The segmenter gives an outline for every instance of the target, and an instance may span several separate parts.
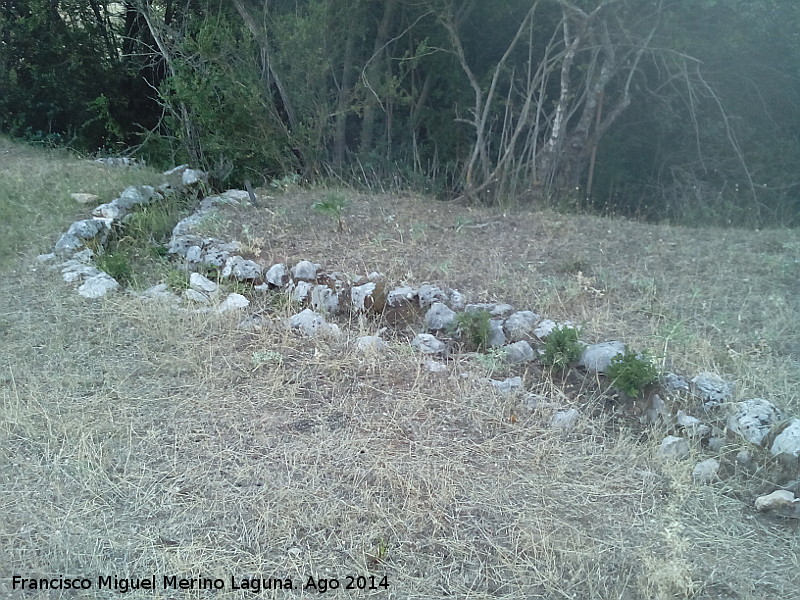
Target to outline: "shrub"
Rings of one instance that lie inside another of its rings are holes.
[[[128,284],[132,282],[133,276],[133,272],[128,255],[123,252],[104,252],[95,257],[95,263],[97,268],[103,271],[116,280],[121,284]]]
[[[644,392],[645,388],[656,380],[658,374],[656,368],[649,357],[629,350],[622,355],[616,355],[612,359],[606,374],[612,381],[613,386],[631,398],[639,397]]]
[[[544,354],[540,357],[543,364],[559,369],[564,369],[578,360],[582,353],[583,349],[581,345],[578,341],[578,333],[577,329],[567,326],[562,326],[555,329],[545,338],[544,347]]]
[[[490,313],[485,310],[478,310],[461,313],[456,317],[454,329],[472,345],[477,351],[482,352],[488,347],[491,332]]]
[[[327,215],[337,220],[339,232],[343,230],[343,222],[342,217],[344,210],[348,203],[346,199],[341,193],[335,192],[328,193],[324,200],[315,203],[311,206],[315,211],[321,214]]]

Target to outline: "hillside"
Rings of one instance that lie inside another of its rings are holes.
[[[156,184],[161,174],[148,169],[117,169],[0,140],[0,369],[3,502],[0,530],[0,594],[18,599],[11,577],[87,577],[93,590],[25,593],[24,598],[106,598],[97,577],[155,579],[160,591],[132,590],[128,598],[254,598],[241,584],[253,577],[292,580],[295,590],[263,590],[263,598],[313,598],[321,589],[302,589],[310,576],[362,583],[373,590],[330,590],[335,597],[422,598],[772,599],[793,597],[800,583],[798,522],[755,513],[753,499],[787,479],[765,456],[739,467],[733,458],[749,445],[731,437],[723,450],[724,476],[708,486],[692,482],[692,467],[711,453],[698,446],[687,461],[662,462],[654,455],[669,426],[644,426],[631,409],[598,398],[596,383],[574,374],[556,375],[532,367],[523,373],[524,388],[568,407],[579,402],[584,418],[570,433],[549,427],[541,411],[518,411],[519,394],[503,395],[480,382],[478,376],[506,377],[508,368],[471,354],[450,357],[447,373],[429,373],[407,343],[408,328],[368,318],[343,319],[341,338],[304,338],[278,328],[243,332],[232,316],[174,311],[123,292],[88,301],[33,257],[50,249],[69,223],[90,213],[68,194],[89,191],[107,202],[128,185]],[[581,339],[590,343],[618,339],[659,358],[659,370],[688,374],[710,371],[737,382],[736,399],[766,397],[790,414],[800,415],[800,243],[795,230],[750,231],[672,227],[590,216],[466,207],[415,196],[290,187],[259,190],[260,209],[245,205],[206,225],[209,234],[245,243],[246,256],[267,264],[307,259],[355,275],[381,271],[390,281],[456,287],[472,302],[497,301],[582,325]],[[224,590],[166,590],[163,576],[223,579]],[[390,350],[374,357],[356,352],[354,338],[383,330]],[[286,317],[295,308],[271,295],[253,295],[251,310]],[[155,258],[132,288],[145,289],[178,267]],[[341,219],[312,205],[343,198]]]

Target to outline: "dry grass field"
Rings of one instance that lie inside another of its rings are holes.
[[[447,373],[430,374],[407,344],[410,330],[369,319],[340,320],[341,338],[307,340],[274,326],[255,333],[236,329],[237,316],[180,312],[122,293],[87,301],[32,257],[50,250],[61,231],[90,210],[71,201],[69,192],[95,192],[106,202],[128,185],[159,182],[155,171],[114,169],[0,140],[0,558],[0,598],[115,598],[125,579],[156,583],[156,590],[131,590],[125,598],[305,598],[470,599],[770,600],[800,598],[800,529],[797,522],[756,514],[752,501],[787,478],[765,458],[743,469],[732,458],[748,445],[731,438],[724,451],[722,480],[705,486],[692,483],[692,467],[711,453],[698,447],[690,460],[664,464],[654,457],[666,427],[650,427],[599,397],[596,386],[576,374],[562,378],[532,367],[522,373],[470,356],[451,356]],[[793,415],[800,415],[800,239],[796,230],[748,231],[674,227],[587,216],[463,207],[416,197],[319,189],[262,190],[262,208],[233,208],[203,226],[244,242],[247,255],[265,263],[306,259],[355,275],[381,270],[393,282],[445,284],[463,291],[470,301],[498,301],[582,324],[581,339],[589,343],[619,338],[658,357],[660,368],[690,375],[709,370],[738,382],[736,398],[766,397]],[[519,399],[532,391],[585,415],[572,433],[553,430],[544,413],[520,411]],[[91,590],[14,591],[14,575],[26,578],[87,578]],[[525,392],[505,396],[463,373],[499,377],[523,374]],[[391,349],[381,357],[357,353],[353,340],[384,328]],[[271,294],[254,295],[252,308],[278,321],[294,309]],[[341,222],[312,208],[333,194],[346,196]],[[295,589],[237,590],[253,578],[292,583]],[[164,579],[175,576],[176,589],[164,589]],[[225,587],[219,590],[205,589],[217,578]]]

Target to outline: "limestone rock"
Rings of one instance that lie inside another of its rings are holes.
[[[485,311],[494,317],[500,317],[513,311],[513,307],[509,304],[489,303],[477,303],[473,304],[467,304],[465,308],[466,313],[472,312]]]
[[[738,403],[738,410],[728,418],[727,426],[730,430],[740,435],[753,444],[761,445],[765,437],[773,426],[781,417],[780,411],[770,401],[760,398],[755,398]]]
[[[440,354],[444,352],[446,348],[446,344],[430,334],[422,333],[415,336],[411,343],[412,346],[424,354]]]
[[[456,323],[457,314],[441,302],[434,302],[431,307],[427,312],[424,318],[424,323],[428,330],[433,331],[439,331],[446,330],[452,327]]]
[[[307,260],[302,260],[295,265],[291,270],[292,274],[296,280],[313,281],[317,278],[316,277],[318,266]]]
[[[780,516],[791,518],[800,518],[800,498],[795,498],[794,493],[787,490],[777,490],[769,494],[758,497],[755,501],[755,507],[758,512],[772,512]]]
[[[662,442],[657,452],[658,457],[666,459],[683,459],[689,456],[689,446],[688,442],[685,438],[669,435]]]
[[[734,384],[725,380],[713,373],[704,372],[699,374],[691,380],[693,387],[692,393],[701,399],[706,409],[710,409],[731,400],[734,392]]]
[[[311,305],[314,310],[320,310],[329,313],[335,313],[339,307],[339,299],[334,290],[324,285],[315,285],[311,290],[311,296],[310,301]]]
[[[558,323],[549,319],[544,319],[538,323],[534,331],[534,335],[540,339],[545,339],[553,330],[567,327],[575,329],[574,324],[568,321]]]
[[[451,308],[458,310],[463,309],[466,305],[466,300],[463,294],[457,290],[450,290],[449,297],[449,301]]]
[[[79,203],[84,204],[91,204],[95,203],[99,200],[99,196],[89,193],[71,193],[70,195],[72,199]]]
[[[711,427],[701,422],[701,420],[687,414],[683,411],[679,410],[676,415],[678,424],[682,427],[687,434],[691,436],[697,436],[701,437],[707,435],[711,432]]]
[[[207,293],[214,293],[218,288],[217,284],[201,274],[193,271],[190,276],[190,284],[191,288],[197,291]]]
[[[427,371],[431,373],[443,373],[448,370],[446,365],[442,363],[435,360],[427,360],[424,364]]]
[[[608,369],[614,357],[625,353],[625,344],[619,341],[609,341],[586,346],[578,362],[578,366],[586,368],[587,372],[605,373]]]
[[[322,315],[310,309],[306,309],[289,318],[289,324],[291,328],[299,331],[306,336],[313,337],[322,334],[338,332],[338,328],[329,324]]]
[[[265,278],[268,284],[280,288],[284,287],[288,283],[289,277],[289,272],[284,263],[278,263],[273,265],[267,270]]]
[[[232,293],[216,308],[221,314],[228,311],[246,308],[251,302],[243,295],[235,293]]]
[[[651,423],[657,423],[661,421],[669,420],[670,414],[662,398],[658,394],[654,394],[650,400],[645,411],[645,416],[644,420]]]
[[[82,285],[78,289],[79,294],[87,298],[97,298],[105,296],[109,291],[113,291],[119,287],[119,283],[107,274],[101,271],[97,274],[86,279]]]
[[[534,361],[536,356],[533,349],[527,341],[521,340],[508,345],[505,347],[506,353],[506,359],[509,363],[516,364],[520,364]]]
[[[699,462],[694,468],[692,472],[692,478],[697,483],[706,484],[717,480],[720,467],[720,462],[710,457],[709,459]]]
[[[207,174],[201,170],[191,169],[188,168],[183,170],[181,177],[181,182],[186,186],[193,186],[198,185],[207,181]]]
[[[292,298],[298,302],[302,302],[306,300],[312,288],[312,284],[307,281],[299,280],[292,288]]]
[[[775,456],[786,455],[797,458],[800,457],[800,419],[794,418],[786,428],[776,436],[770,449],[771,454]]]
[[[444,303],[447,299],[447,295],[438,287],[424,283],[418,290],[418,296],[420,308],[426,308],[430,307],[435,303]]]
[[[669,391],[674,392],[685,392],[690,390],[689,385],[685,378],[673,373],[668,373],[664,375],[663,380],[664,387]]]
[[[222,277],[232,277],[239,281],[260,281],[262,277],[262,267],[252,260],[247,260],[240,256],[236,255],[227,258],[222,273]]]
[[[517,311],[510,315],[504,322],[504,328],[510,341],[514,342],[524,340],[530,340],[534,333],[536,326],[541,319],[541,317],[531,311]]]
[[[521,387],[523,382],[521,377],[517,376],[513,377],[510,377],[503,380],[485,379],[484,381],[500,392],[506,394],[510,393],[516,389]]]
[[[490,328],[487,342],[489,347],[500,347],[505,345],[507,341],[503,328],[503,319],[490,319],[489,324]]]
[[[104,222],[96,219],[87,219],[73,222],[66,233],[83,240],[90,240],[96,238],[99,234],[107,232],[107,228]]]
[[[210,300],[208,296],[202,292],[192,288],[187,288],[189,289],[184,290],[184,296],[186,299],[199,304],[208,305],[210,304]]]
[[[387,295],[387,304],[392,307],[398,307],[412,302],[418,297],[418,291],[414,288],[407,286],[403,286],[392,289]]]
[[[368,282],[362,285],[352,287],[350,291],[351,295],[351,304],[353,309],[357,311],[362,311],[366,310],[366,302],[367,298],[372,298],[372,294],[376,288],[376,284],[372,282]]]
[[[570,431],[574,429],[580,417],[579,411],[573,408],[567,410],[557,411],[552,417],[550,421],[550,426],[556,429],[560,429],[564,431]]]
[[[387,343],[378,336],[367,335],[359,337],[356,342],[356,347],[359,352],[366,353],[383,353],[387,348]]]
[[[79,249],[83,247],[83,243],[77,236],[68,233],[64,233],[55,244],[55,253],[61,257],[67,257],[71,255]]]

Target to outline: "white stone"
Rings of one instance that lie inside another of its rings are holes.
[[[457,290],[451,290],[449,295],[450,297],[450,307],[457,310],[462,309],[466,306],[466,300],[463,294]]]
[[[787,455],[795,457],[800,457],[800,419],[795,418],[790,423],[781,433],[776,436],[770,449],[771,454],[775,456],[782,455]]]
[[[332,313],[336,312],[339,307],[339,299],[336,293],[330,287],[323,285],[316,285],[311,290],[311,297],[310,302],[313,309],[317,310],[321,310],[325,312]]]
[[[119,283],[103,271],[98,274],[88,278],[78,289],[79,294],[87,298],[98,298],[106,295],[109,291],[113,291],[119,287]]]
[[[654,394],[645,412],[645,419],[651,423],[656,423],[662,420],[666,420],[671,416],[662,398],[658,394]]]
[[[510,393],[514,390],[521,387],[523,382],[521,377],[515,376],[503,380],[485,379],[483,380],[500,392],[506,394]]]
[[[527,341],[521,340],[508,345],[505,347],[506,353],[506,359],[509,363],[516,364],[531,362],[536,358],[533,349]]]
[[[291,270],[294,278],[300,280],[313,281],[315,280],[318,267],[313,263],[307,260],[302,260],[295,265]]]
[[[755,398],[738,403],[738,410],[729,417],[727,424],[730,430],[740,435],[753,444],[761,445],[765,437],[773,426],[781,417],[780,411],[770,401],[760,398]]]
[[[500,347],[505,345],[507,341],[503,328],[503,319],[490,319],[489,324],[490,328],[488,342],[489,347]]]
[[[762,512],[773,511],[782,516],[794,518],[800,518],[800,498],[796,498],[792,492],[787,490],[777,490],[769,494],[758,497],[755,501],[755,507],[757,511]]]
[[[210,304],[210,299],[203,293],[195,289],[191,288],[184,290],[184,296],[186,299],[199,304],[208,305]]]
[[[694,468],[692,472],[693,480],[698,483],[706,484],[717,480],[720,467],[720,462],[712,458],[699,462]]]
[[[517,311],[509,316],[505,321],[504,328],[510,340],[515,341],[528,340],[534,335],[534,331],[541,317],[531,311]]]
[[[359,352],[366,353],[383,353],[388,347],[385,341],[378,336],[367,335],[359,337],[356,342],[356,347]]]
[[[414,288],[406,286],[403,286],[392,289],[387,295],[387,305],[394,307],[399,306],[412,301],[417,297],[418,291]]]
[[[289,277],[289,273],[286,267],[282,262],[271,266],[268,270],[265,277],[268,284],[281,288],[287,283]]]
[[[372,282],[369,282],[362,285],[352,287],[350,291],[351,295],[351,304],[353,309],[357,311],[366,311],[365,302],[368,297],[371,298],[372,294],[376,288],[376,284]]]
[[[457,317],[456,313],[441,302],[434,302],[424,317],[424,322],[427,329],[431,331],[437,331],[446,330],[450,328],[455,324]]]
[[[446,344],[439,340],[431,334],[422,333],[416,335],[410,345],[425,354],[440,354],[444,352],[446,348]]]
[[[310,337],[320,334],[330,332],[333,328],[329,325],[321,314],[317,313],[310,309],[305,309],[294,316],[290,317],[289,322],[290,327],[297,330]]]
[[[222,313],[233,310],[242,309],[248,306],[250,302],[245,296],[236,293],[232,293],[218,306],[217,310]]]
[[[574,429],[580,417],[579,411],[573,408],[567,410],[557,411],[552,417],[550,423],[551,427],[565,431],[570,431]]]
[[[448,370],[446,365],[440,362],[433,360],[427,360],[424,364],[427,371],[431,373],[442,373]]]
[[[539,322],[534,331],[534,335],[539,338],[542,339],[546,338],[554,329],[570,328],[575,329],[574,324],[569,321],[558,323],[549,319],[544,319]]]
[[[77,202],[83,204],[87,204],[94,203],[99,201],[99,196],[89,193],[71,193],[70,197]]]
[[[711,432],[711,427],[701,422],[701,420],[687,414],[683,411],[679,410],[676,416],[678,424],[685,430],[687,434],[695,436],[705,436]]]
[[[608,370],[612,359],[616,356],[624,355],[625,351],[625,343],[618,341],[609,341],[586,346],[578,362],[578,366],[586,368],[587,371],[593,373],[604,373]]]
[[[418,293],[420,308],[426,308],[431,306],[436,302],[444,302],[446,299],[446,294],[438,287],[431,285],[425,284],[420,287]]]
[[[734,384],[724,380],[716,374],[707,372],[703,372],[694,377],[691,381],[694,386],[692,393],[703,401],[705,407],[709,409],[731,400],[734,392]]]
[[[689,454],[689,446],[688,441],[684,438],[670,435],[663,440],[657,452],[657,456],[661,458],[668,458],[681,459],[686,458]]]
[[[213,293],[218,289],[218,285],[200,273],[194,272],[190,274],[190,285],[192,289],[200,292]]]
[[[181,180],[183,185],[190,186],[198,184],[204,181],[207,177],[206,173],[202,171],[194,169],[184,169],[181,175]]]
[[[307,281],[301,280],[297,281],[292,291],[292,297],[295,301],[300,302],[304,301],[308,296],[312,288],[312,284]]]
[[[262,276],[262,268],[254,261],[244,259],[243,257],[237,255],[228,257],[222,272],[222,276],[226,278],[232,277],[239,281],[252,280],[260,280]]]

